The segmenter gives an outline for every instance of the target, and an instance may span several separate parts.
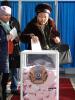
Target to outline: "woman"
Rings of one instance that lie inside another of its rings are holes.
[[[59,57],[60,64],[67,63],[71,63],[71,58],[67,58],[66,60],[67,55],[66,57],[67,53],[69,54],[69,46],[65,44],[62,44],[60,39],[60,35],[58,31],[55,26],[54,20],[50,17],[49,16],[52,10],[51,6],[49,4],[45,3],[41,4],[38,4],[35,9],[36,12],[36,16],[29,22],[21,35],[21,41],[23,42],[27,42],[28,44],[28,48],[29,50],[32,49],[31,46],[31,38],[35,44],[39,39],[41,46],[42,50],[58,50],[59,52],[59,53],[60,59]]]
[[[7,37],[11,37],[12,36],[8,34],[9,28],[7,28],[8,24],[7,22],[10,20],[11,14],[11,8],[9,7],[4,6],[3,8],[1,5],[0,10],[0,72],[2,75],[2,83],[1,81],[2,89],[2,100],[6,100],[6,86],[8,81],[9,71],[9,63],[8,50],[8,41]]]

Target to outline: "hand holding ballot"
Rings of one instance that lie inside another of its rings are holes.
[[[14,27],[10,32],[11,37],[12,35],[11,41],[12,41],[18,36],[16,28]]]
[[[11,40],[13,36],[10,34],[8,34],[7,37],[7,41]]]
[[[42,50],[41,47],[40,42],[38,37],[33,34],[29,37],[31,37],[31,46],[32,50],[36,51],[41,50]]]
[[[13,41],[18,35],[17,36],[17,31],[15,27],[14,27],[7,36],[7,40],[9,41],[9,40]]]
[[[37,36],[33,35],[31,39],[32,39],[33,43],[37,43],[38,41],[39,40]]]

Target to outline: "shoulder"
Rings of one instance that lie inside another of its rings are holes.
[[[9,20],[10,26],[11,28],[15,27],[19,33],[20,31],[20,26],[19,22],[15,17],[11,17],[10,22]]]
[[[0,25],[0,37],[5,35],[6,33],[3,27]]]
[[[10,22],[11,25],[12,23],[12,26],[19,25],[19,24],[18,20],[14,17],[11,17]]]
[[[12,15],[10,21],[18,22],[18,20],[14,17]]]
[[[1,26],[3,25],[0,25],[0,32],[3,32],[4,30],[5,29]]]
[[[50,17],[48,21],[49,21],[50,25],[50,26],[55,27],[55,23],[52,17]]]

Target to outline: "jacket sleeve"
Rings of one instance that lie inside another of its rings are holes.
[[[50,26],[51,27],[50,30],[50,35],[51,33],[50,38],[51,44],[56,44],[54,41],[55,36],[56,37],[59,37],[60,39],[60,34],[58,30],[57,31],[56,26],[54,20],[50,18],[49,20]]]
[[[60,37],[60,33],[59,32],[56,28],[56,26],[54,21],[51,17],[49,20],[51,29],[50,31],[52,34],[52,36],[53,38],[57,36]]]

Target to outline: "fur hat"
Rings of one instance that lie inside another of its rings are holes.
[[[45,13],[49,13],[50,15],[50,13],[52,10],[52,9],[51,5],[47,4],[48,3],[44,3],[42,4],[38,4],[35,9],[36,13],[45,12]]]
[[[11,15],[11,8],[7,6],[0,6],[0,16],[7,15]]]

